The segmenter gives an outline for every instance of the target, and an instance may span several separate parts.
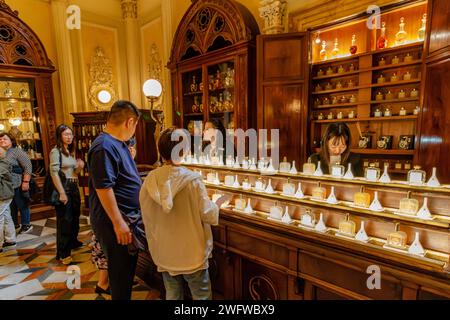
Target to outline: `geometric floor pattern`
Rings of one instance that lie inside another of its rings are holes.
[[[98,271],[90,260],[90,249],[89,244],[92,232],[87,219],[83,216],[80,220],[80,232],[78,237],[85,245],[78,249],[72,251],[73,265],[77,265],[81,272],[81,284],[80,289],[68,289],[66,282],[69,276],[66,272],[67,267],[56,260],[56,219],[54,218],[32,221],[33,229],[29,234],[20,234],[17,238],[17,246],[5,249],[0,255],[0,300],[110,300],[110,295],[101,295],[94,293],[98,278]],[[140,279],[136,276],[137,285],[133,286],[132,300],[159,300],[160,292],[149,287]]]

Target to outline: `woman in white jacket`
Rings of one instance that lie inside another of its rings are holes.
[[[183,300],[183,279],[187,281],[194,301],[212,299],[210,280],[208,272],[208,258],[210,258],[213,247],[213,239],[210,225],[218,225],[219,205],[226,199],[219,199],[217,205],[209,199],[200,175],[176,164],[171,159],[172,151],[179,142],[171,140],[171,135],[177,129],[169,128],[162,133],[158,142],[159,151],[164,162],[163,166],[154,170],[147,176],[140,192],[140,202],[150,253],[154,262],[163,276],[167,300]]]

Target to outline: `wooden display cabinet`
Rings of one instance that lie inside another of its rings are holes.
[[[252,16],[245,7],[232,0],[225,0],[220,2],[209,0],[198,0],[191,5],[184,16],[175,34],[170,60],[168,66],[171,71],[172,79],[174,122],[177,126],[187,129],[194,135],[194,121],[204,122],[215,118],[221,121],[225,129],[232,129],[239,128],[246,129],[255,127],[255,115],[253,110],[255,103],[255,85],[252,76],[255,72],[255,38],[259,31],[257,24]]]
[[[321,138],[330,122],[345,122],[349,125],[353,139],[351,147],[352,152],[361,154],[364,164],[379,164],[382,169],[387,163],[391,172],[404,176],[413,164],[419,163],[415,150],[420,137],[417,120],[421,111],[421,94],[423,51],[423,38],[417,39],[418,31],[422,23],[421,19],[427,10],[427,1],[416,1],[405,6],[391,6],[382,11],[380,22],[386,26],[387,45],[383,48],[379,48],[378,43],[381,31],[376,29],[370,30],[367,26],[367,19],[331,24],[311,31],[311,63],[310,126],[310,153],[319,151]],[[405,21],[406,40],[400,44],[395,42],[401,17]],[[372,139],[371,145],[363,149],[358,143],[361,135],[370,135]],[[376,142],[384,136],[390,137],[392,146],[386,150]],[[350,55],[351,38],[354,33],[356,37],[357,52]],[[327,44],[326,56],[320,54],[321,44],[316,44],[316,38]],[[338,38],[338,50],[333,53],[334,41]]]
[[[202,173],[209,194],[227,194],[231,196],[230,206],[221,210],[220,225],[213,230],[216,249],[222,249],[218,259],[228,256],[227,262],[222,271],[228,284],[226,290],[219,285],[219,294],[228,299],[408,299],[450,299],[450,251],[448,245],[450,241],[450,185],[438,187],[414,186],[395,181],[389,184],[362,180],[347,180],[326,176],[320,177],[281,173],[268,176],[255,171],[231,168],[196,165],[186,165],[191,169]],[[425,220],[417,217],[397,214],[400,202],[408,193],[423,206],[425,196],[433,219]],[[411,254],[406,251],[384,246],[394,232],[397,224],[405,236],[406,248],[412,244],[417,233],[425,252],[424,256]],[[227,186],[223,183],[226,175],[238,177],[240,184],[246,179],[253,185],[261,177],[266,183],[270,180],[275,193],[271,194]],[[364,221],[368,242],[357,241],[354,237],[339,237],[340,225],[347,213],[355,224],[355,234]],[[379,212],[353,206],[354,196],[363,187],[373,201],[375,190],[384,210]],[[333,204],[312,199],[311,194],[320,181],[329,196],[332,186],[339,203]],[[370,290],[367,286],[367,268],[372,265],[381,267],[381,290]],[[327,229],[324,233],[313,228],[301,227],[302,215],[309,210],[317,223],[321,214]],[[291,220],[290,224],[268,219],[270,208],[278,203],[284,211],[287,206]],[[296,186],[300,183],[305,197],[301,199],[281,194],[284,185],[288,180]],[[249,214],[235,211],[235,200],[241,198],[250,199],[254,214]],[[219,172],[220,186],[206,181],[207,174]],[[221,283],[224,279],[215,281]]]

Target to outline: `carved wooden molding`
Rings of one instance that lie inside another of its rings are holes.
[[[6,4],[4,0],[0,0],[0,64],[23,65],[30,66],[54,68],[54,67],[47,55],[43,45],[33,30],[18,17],[18,12],[13,10]]]
[[[232,0],[196,0],[188,9],[178,27],[174,37],[171,53],[170,62],[176,62],[181,61],[188,49],[194,50],[201,54],[207,53],[210,48],[219,36],[233,45],[242,42],[254,40],[255,36],[259,33],[257,25],[250,13],[244,6]],[[246,19],[248,21],[251,16],[255,24],[247,24]]]
[[[265,275],[258,275],[252,277],[249,281],[249,291],[250,295],[253,300],[261,300],[268,297],[272,300],[278,300],[279,296],[278,291],[274,282],[272,279]]]
[[[162,62],[157,45],[153,42],[150,47],[150,53],[148,59],[149,63],[147,67],[148,69],[148,75],[149,79],[155,79],[162,83],[163,83],[162,74]],[[163,86],[163,91],[161,95],[158,100],[154,102],[154,110],[162,110],[164,99],[165,94],[165,90]]]
[[[123,17],[123,19],[137,19],[137,0],[121,0],[121,6]]]

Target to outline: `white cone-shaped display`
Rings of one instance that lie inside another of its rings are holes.
[[[273,188],[271,184],[271,179],[270,178],[267,186],[267,188],[266,186],[265,192],[270,194],[274,193],[274,192]]]
[[[338,202],[338,201],[334,193],[334,187],[331,187],[331,192],[328,198],[327,199],[327,203],[333,204],[337,204]]]
[[[248,170],[249,168],[249,164],[248,160],[244,159],[242,163],[242,169]]]
[[[238,181],[238,177],[239,176],[235,175],[235,179],[233,185],[234,188],[240,188],[239,179]]]
[[[288,211],[288,207],[286,205],[284,215],[282,217],[281,221],[284,223],[288,224],[292,223],[292,220],[290,216]]]
[[[238,169],[242,168],[241,167],[239,163],[238,157],[236,157],[236,159],[234,163],[233,168]]]
[[[291,174],[297,174],[298,172],[296,168],[295,161],[295,159],[292,163],[292,166],[289,172]]]
[[[313,175],[316,176],[323,176],[323,171],[322,173],[321,164],[319,160],[318,163],[316,170]]]
[[[270,159],[268,167],[264,170],[262,170],[268,173],[276,172],[275,168],[273,167],[273,163],[272,159]]]
[[[432,218],[432,216],[429,210],[428,205],[428,200],[425,196],[423,206],[420,208],[417,214],[417,217],[421,219],[431,220]]]
[[[436,167],[433,167],[432,171],[432,175],[427,183],[427,186],[432,187],[439,187],[440,185],[440,183],[438,179],[437,178],[436,171]]]
[[[351,167],[351,163],[348,163],[348,167],[347,171],[343,177],[345,179],[353,179],[354,177]]]
[[[221,155],[220,154],[219,159],[218,166],[223,166],[224,165],[223,160],[223,156]]]
[[[257,170],[256,162],[257,161],[253,158],[251,162],[250,169],[251,170]]]
[[[388,173],[388,166],[384,166],[384,171],[382,175],[381,176],[378,181],[382,183],[390,183],[391,181],[390,177]]]
[[[252,214],[253,213],[253,209],[251,205],[251,200],[252,199],[248,198],[247,205],[245,209],[244,208],[244,212],[248,214]]]
[[[419,237],[419,232],[416,232],[415,234],[415,238],[413,242],[410,246],[408,250],[409,253],[415,255],[424,256],[425,252],[425,251],[420,242]]]
[[[370,239],[369,238],[365,230],[364,221],[361,221],[361,225],[360,229],[357,233],[355,237],[355,239],[359,241],[366,242]]]
[[[215,177],[214,183],[215,185],[219,185],[220,183],[219,175],[218,172],[216,172]]]
[[[379,212],[384,211],[384,209],[379,200],[378,199],[378,193],[376,190],[374,193],[374,198],[370,206],[369,205],[369,210]]]
[[[323,220],[323,215],[324,214],[320,213],[319,221],[317,223],[315,227],[315,230],[319,232],[324,232],[328,229],[327,228]]]
[[[298,183],[298,187],[297,191],[294,196],[299,199],[301,199],[305,197],[304,192],[303,194],[301,182]]]

